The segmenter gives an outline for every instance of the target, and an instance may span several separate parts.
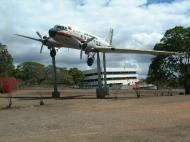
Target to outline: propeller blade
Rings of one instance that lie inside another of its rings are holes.
[[[88,43],[95,39],[95,37],[93,37],[88,39],[84,42],[87,43]]]
[[[40,50],[40,55],[42,53],[43,47],[43,43]]]
[[[36,30],[37,35],[41,38],[39,39],[42,39],[42,35],[37,31]]]
[[[81,60],[82,58],[82,53],[83,55],[82,49],[81,47],[80,58]]]
[[[18,34],[15,34],[15,35],[26,38],[31,39],[37,41],[41,41],[39,42],[43,41],[41,39],[37,39],[32,37],[27,36]]]

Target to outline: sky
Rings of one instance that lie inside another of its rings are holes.
[[[67,24],[72,25],[106,39],[108,33],[110,28],[114,28],[113,46],[120,48],[130,48],[135,49],[150,50],[154,48],[155,43],[158,43],[163,36],[166,30],[178,26],[190,27],[190,0],[32,0],[0,0],[0,17],[1,21],[0,28],[0,42],[7,45],[9,51],[13,57],[15,65],[28,61],[35,61],[47,65],[51,64],[51,59],[49,55],[49,50],[45,47],[42,54],[39,54],[41,43],[15,36],[16,33],[23,34],[30,36],[37,37],[36,32],[37,30],[43,35],[48,36],[48,30],[56,24]],[[107,63],[107,67],[136,68],[140,77],[146,77],[151,59],[155,56],[146,55],[114,54],[106,54]],[[96,68],[96,62],[92,67],[88,67],[86,63],[86,57],[85,55],[81,61],[78,50],[64,48],[59,50],[56,57],[57,62],[57,66],[70,68],[73,67],[77,67],[82,70]]]

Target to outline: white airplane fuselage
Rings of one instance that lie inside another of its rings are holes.
[[[92,48],[96,46],[109,46],[109,42],[108,44],[107,42],[102,40],[101,38],[91,34],[90,33],[79,30],[70,26],[63,26],[55,25],[54,28],[53,28],[49,30],[50,40],[51,42],[47,43],[47,45],[51,46],[62,47],[66,47],[75,49],[79,49],[80,51],[80,44],[83,43],[89,39],[94,37],[94,39],[88,43],[88,47]],[[54,44],[52,46],[52,43],[56,43]],[[54,42],[52,42],[53,41],[54,39]]]

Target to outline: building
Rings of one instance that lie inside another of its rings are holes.
[[[107,86],[109,86],[111,88],[129,88],[127,87],[135,84],[135,83],[139,81],[138,78],[137,69],[133,68],[107,68],[106,70]],[[98,78],[97,69],[90,69],[92,70],[87,70],[83,71],[85,78],[83,82],[82,81],[82,86],[85,87],[90,88],[97,87],[98,85]],[[103,76],[103,72],[101,72],[102,85],[104,83]]]

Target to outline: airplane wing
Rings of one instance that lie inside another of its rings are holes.
[[[41,41],[41,39],[39,39],[27,36],[19,34],[15,34],[15,35],[26,38],[38,41]]]
[[[143,50],[133,49],[121,48],[117,48],[111,47],[109,48],[101,46],[98,46],[93,49],[92,50],[92,51],[110,53],[117,53],[132,54],[144,54],[159,55],[178,55],[181,53],[175,52],[164,51],[152,50]]]

